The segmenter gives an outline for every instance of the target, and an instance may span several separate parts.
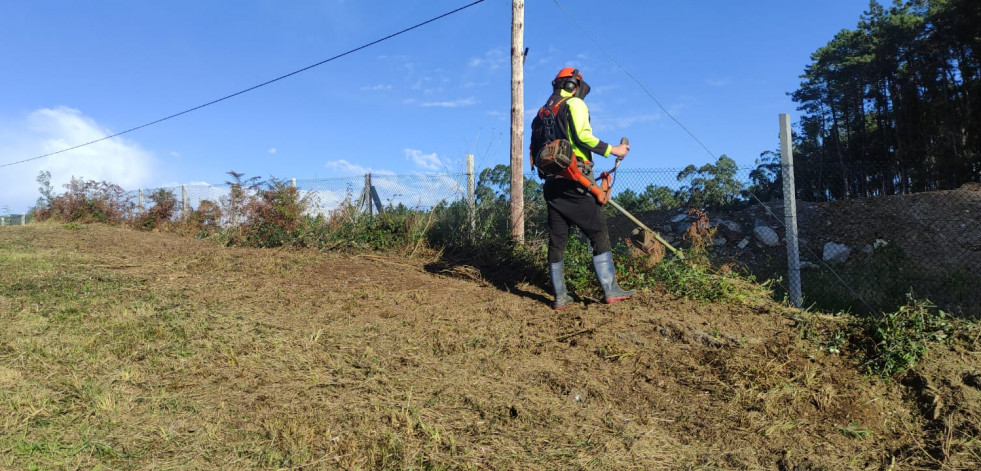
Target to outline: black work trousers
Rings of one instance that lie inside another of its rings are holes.
[[[593,255],[597,255],[610,251],[611,247],[606,218],[601,206],[593,195],[577,182],[561,178],[545,180],[543,191],[548,210],[549,237],[548,256],[548,263],[562,262],[572,224],[578,227],[589,240],[593,248]]]

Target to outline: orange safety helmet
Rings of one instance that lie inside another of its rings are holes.
[[[584,81],[581,73],[578,69],[571,67],[565,67],[559,71],[552,83],[553,90],[563,89],[568,92],[573,93],[582,100],[589,92],[590,88],[588,84]]]
[[[577,69],[570,67],[565,67],[559,71],[552,83],[554,89],[562,88],[570,92],[574,91],[579,85],[582,80],[582,75]]]

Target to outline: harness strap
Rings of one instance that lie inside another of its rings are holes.
[[[549,108],[547,104],[540,109],[538,115],[543,121],[545,128],[545,135],[548,142],[550,142],[556,139],[555,132],[555,119],[558,114],[560,106],[570,97],[564,97]]]
[[[539,109],[538,116],[543,121],[546,142],[551,142],[558,138],[555,135],[555,119],[558,114],[560,106],[570,97],[563,97],[550,107],[546,104]],[[535,168],[535,156],[533,152],[529,157],[531,170]]]

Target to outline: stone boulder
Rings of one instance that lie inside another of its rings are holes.
[[[832,242],[829,242],[825,244],[823,251],[823,261],[830,263],[844,263],[849,257],[851,253],[851,249],[845,245]]]
[[[754,237],[762,244],[769,247],[776,246],[779,242],[779,236],[773,229],[767,226],[757,226],[754,230]]]

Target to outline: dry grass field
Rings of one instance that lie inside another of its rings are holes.
[[[889,381],[863,374],[856,355],[831,353],[813,338],[834,331],[838,317],[794,311],[760,298],[727,304],[699,303],[649,291],[618,305],[579,303],[559,313],[548,308],[544,287],[519,281],[502,290],[461,265],[447,270],[436,259],[227,247],[166,233],[147,233],[100,225],[45,224],[0,228],[0,462],[3,469],[107,469],[576,470],[729,469],[832,470],[981,469],[981,358],[977,331],[930,353],[915,369]]]

